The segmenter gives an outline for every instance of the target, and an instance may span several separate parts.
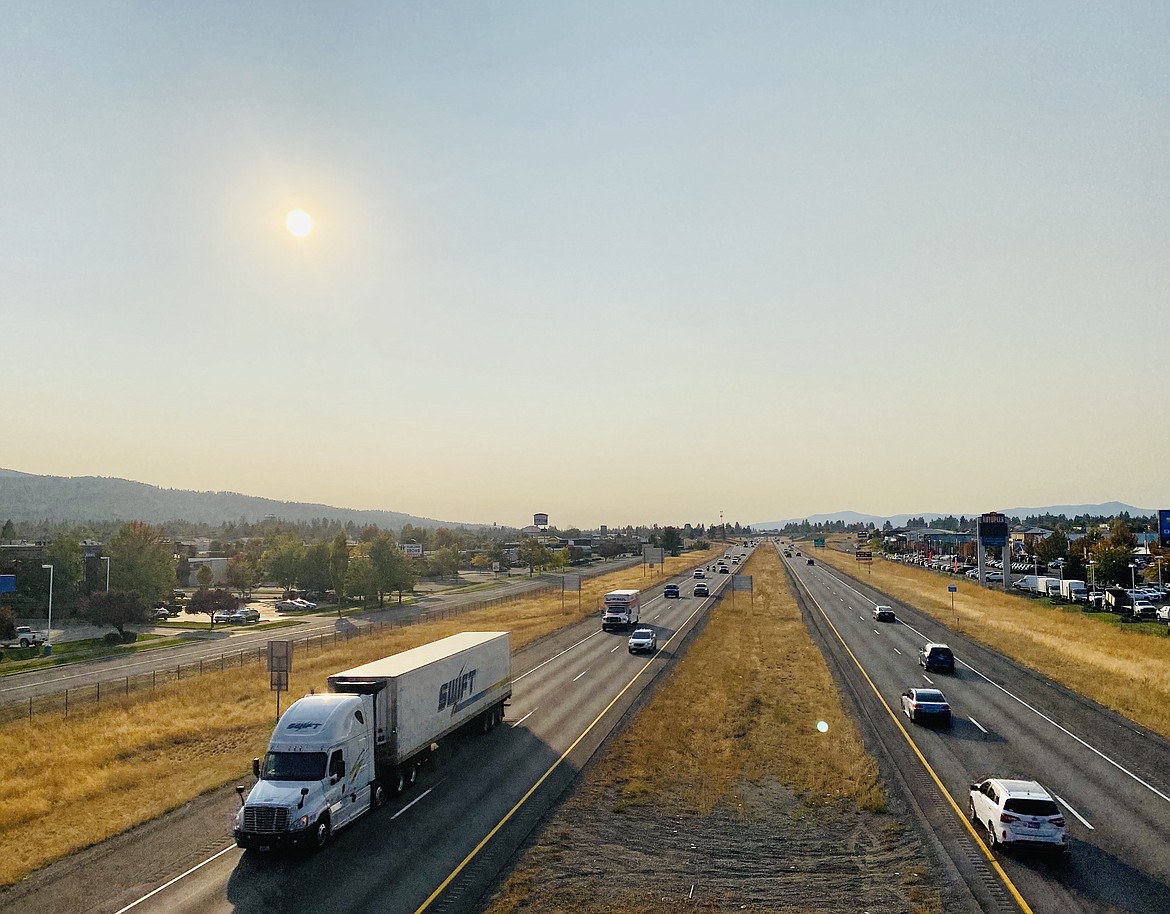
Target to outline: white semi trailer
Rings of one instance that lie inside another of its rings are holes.
[[[467,725],[486,731],[503,720],[504,706],[513,691],[509,632],[465,632],[329,676],[329,693],[311,694],[293,703],[278,721],[263,759],[252,760],[256,784],[244,800],[245,787],[238,787],[242,802],[233,834],[238,846],[265,850],[299,845],[324,846],[333,832],[384,802],[388,791],[399,793],[415,782],[420,765],[442,738]]]

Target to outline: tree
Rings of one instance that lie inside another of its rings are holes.
[[[110,575],[110,590],[135,593],[147,605],[170,597],[176,582],[176,563],[172,546],[165,539],[161,530],[143,522],[135,521],[123,525],[109,542],[108,551],[111,562]]]
[[[16,617],[12,609],[7,606],[0,606],[0,639],[8,640],[14,638],[16,631]]]
[[[571,564],[571,556],[567,547],[556,550],[550,550],[550,556],[549,567],[554,571],[560,571],[567,567]]]
[[[341,599],[345,591],[346,576],[349,561],[348,542],[347,534],[341,530],[334,539],[330,552],[329,572],[333,587],[338,597],[338,613],[339,619],[341,614]]]
[[[434,532],[432,539],[432,543],[435,550],[451,547],[457,548],[459,544],[457,535],[447,527],[439,527]]]
[[[1045,564],[1066,556],[1068,552],[1068,541],[1066,536],[1059,531],[1055,531],[1043,540],[1037,540],[1033,547],[1033,554],[1040,563]]]
[[[305,548],[300,567],[299,581],[303,589],[316,593],[322,593],[330,588],[330,547],[328,542],[314,542]]]
[[[491,561],[486,554],[479,552],[471,560],[472,567],[478,571],[482,571],[487,570],[490,566]]]
[[[185,608],[185,612],[192,615],[205,614],[209,616],[210,622],[210,628],[214,628],[214,614],[222,610],[233,611],[238,608],[239,602],[235,596],[225,589],[218,588],[207,590],[200,590],[195,593],[188,602]]]
[[[530,575],[534,569],[542,569],[548,566],[552,559],[551,554],[547,547],[532,538],[524,538],[521,542],[518,549],[518,560],[529,567]]]
[[[363,603],[367,603],[373,598],[377,596],[379,591],[378,582],[373,565],[368,557],[361,556],[347,562],[347,569],[345,575],[345,592],[347,596],[360,598]]]
[[[278,583],[285,589],[289,589],[297,582],[304,553],[304,546],[295,534],[278,534],[273,539],[270,546],[264,551],[261,561],[266,575],[269,579]]]
[[[437,577],[452,577],[457,576],[461,561],[459,551],[453,546],[448,545],[435,551],[429,558],[430,573]]]
[[[55,537],[44,553],[44,562],[54,566],[53,592],[55,606],[63,610],[75,608],[79,606],[81,587],[84,577],[84,565],[80,544],[76,536],[61,534]]]
[[[683,544],[680,532],[677,527],[668,526],[663,529],[662,546],[672,556],[679,556]]]
[[[210,587],[214,580],[214,574],[210,566],[204,563],[199,565],[196,575],[196,581],[198,588],[204,590]]]
[[[260,571],[258,566],[248,554],[238,553],[229,559],[225,574],[225,582],[245,597],[260,580]]]
[[[181,587],[186,587],[190,586],[190,576],[191,572],[189,559],[185,554],[181,554],[177,559],[176,570],[176,577],[178,582]]]
[[[86,602],[82,615],[89,621],[98,625],[111,624],[125,641],[125,625],[130,624],[141,624],[147,621],[147,606],[137,593],[111,590],[97,592],[91,595]]]
[[[10,541],[15,539],[15,528],[11,519],[7,519],[0,531],[0,541]]]
[[[392,537],[387,534],[379,534],[370,543],[368,554],[374,573],[376,583],[379,606],[384,605],[384,594],[394,589],[398,574],[399,560],[406,558],[395,544]]]

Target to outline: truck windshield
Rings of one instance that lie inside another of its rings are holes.
[[[273,781],[315,781],[324,779],[326,764],[326,753],[315,753],[268,752],[265,756],[261,779]]]

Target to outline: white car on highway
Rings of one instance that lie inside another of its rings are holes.
[[[969,812],[973,824],[983,829],[988,844],[991,849],[1028,846],[1052,850],[1067,854],[1069,850],[1069,840],[1063,815],[1052,796],[1038,783],[1034,781],[1001,778],[988,778],[981,782],[970,785]]]

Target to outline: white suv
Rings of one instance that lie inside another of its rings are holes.
[[[1045,847],[1067,855],[1070,848],[1064,817],[1052,796],[1038,782],[999,778],[989,778],[979,783],[970,785],[969,812],[973,823],[983,828],[990,848],[1017,846]]]

